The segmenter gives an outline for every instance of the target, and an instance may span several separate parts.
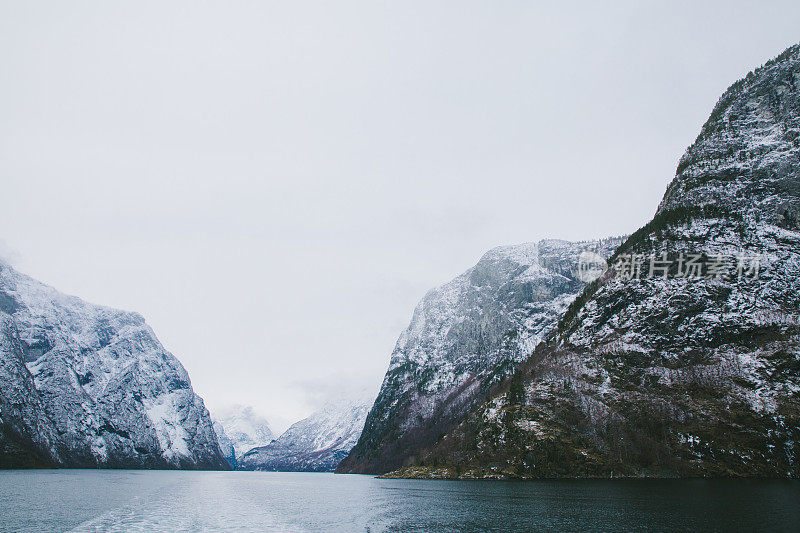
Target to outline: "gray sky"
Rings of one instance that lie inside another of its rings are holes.
[[[280,428],[303,416],[331,394],[367,386],[377,389],[396,339],[423,293],[471,266],[490,247],[552,237],[579,239],[629,233],[650,219],[685,147],[691,143],[725,87],[800,39],[800,2],[645,3],[435,2],[0,2],[0,8],[0,249],[22,271],[86,300],[142,312],[164,343],[188,368],[196,390],[211,406],[237,402],[254,405]]]

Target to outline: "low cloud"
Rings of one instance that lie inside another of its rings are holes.
[[[307,403],[316,410],[327,404],[347,400],[372,401],[377,395],[379,383],[374,386],[366,386],[363,380],[358,380],[348,376],[341,375],[323,379],[304,380],[295,382],[294,386],[304,394]]]
[[[14,263],[19,257],[19,252],[12,248],[4,241],[0,238],[0,262],[2,262],[10,265]]]

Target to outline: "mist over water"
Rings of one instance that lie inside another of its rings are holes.
[[[574,531],[622,531],[741,530],[792,531],[800,521],[800,483],[789,481],[695,480],[458,481],[382,480],[367,476],[291,473],[56,470],[0,472],[0,531],[179,531],[370,532],[391,531],[460,532],[545,530]]]

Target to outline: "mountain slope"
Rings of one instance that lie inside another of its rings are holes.
[[[234,466],[239,457],[251,449],[269,444],[275,438],[267,420],[257,414],[251,406],[245,406],[237,404],[213,410],[212,417],[216,430],[218,425],[222,429],[216,433],[219,437],[221,431],[225,436],[226,442],[233,447]]]
[[[333,471],[355,444],[361,434],[367,414],[372,403],[371,397],[368,401],[364,399],[334,402],[307,418],[294,424],[283,434],[269,445],[253,449],[242,456],[239,462],[239,469],[246,470],[276,471],[305,471],[314,472]]]
[[[238,462],[238,457],[233,443],[225,432],[224,426],[219,422],[212,419],[213,428],[219,444],[221,452],[223,456],[231,467],[232,469],[236,469]]]
[[[63,294],[0,263],[0,467],[50,466],[133,468],[226,468],[207,412],[201,399],[193,392],[188,375],[177,359],[163,348],[142,317],[136,314],[93,305]]]
[[[613,268],[586,289],[567,312],[554,333],[514,375],[446,437],[419,456],[415,466],[395,473],[400,476],[466,477],[495,476],[551,477],[556,476],[799,476],[796,442],[800,436],[800,286],[800,225],[800,46],[795,46],[730,87],[720,99],[694,144],[687,149],[652,221],[635,233],[614,253]],[[630,266],[642,260],[644,275],[636,276]],[[689,270],[690,257],[697,266]]]
[[[559,317],[585,285],[576,275],[579,254],[590,250],[607,258],[622,239],[608,239],[604,241],[577,243],[554,240],[495,248],[484,255],[476,265],[450,282],[429,292],[417,306],[410,324],[397,341],[380,393],[369,415],[359,442],[337,471],[363,473],[382,473],[401,466],[447,431],[465,412],[486,395],[490,386],[505,377],[555,325]]]

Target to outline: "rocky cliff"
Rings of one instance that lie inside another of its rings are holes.
[[[239,455],[236,452],[233,442],[226,433],[223,425],[219,422],[212,419],[213,428],[219,444],[222,455],[226,460],[232,469],[236,469],[237,467]]]
[[[622,239],[576,243],[554,240],[495,248],[484,255],[476,265],[450,282],[429,292],[415,309],[410,325],[401,335],[392,354],[390,364],[377,399],[367,419],[360,441],[339,468],[339,472],[383,473],[413,461],[417,453],[435,442],[477,402],[485,398],[491,387],[509,374],[555,326],[557,321],[584,286],[577,272],[579,254],[590,251],[607,258]]]
[[[797,443],[800,436],[800,225],[800,46],[795,46],[731,86],[720,99],[693,145],[687,149],[653,219],[628,239],[614,254],[611,269],[589,286],[571,306],[552,335],[512,377],[496,388],[490,400],[471,412],[456,429],[416,458],[415,464],[394,475],[446,477],[665,476],[747,476],[798,477]]]
[[[201,399],[194,393],[188,375],[177,359],[163,348],[143,318],[136,314],[93,305],[63,294],[16,271],[8,265],[0,263],[0,467],[62,466],[71,467],[224,469],[229,467],[222,455],[208,414]]]

